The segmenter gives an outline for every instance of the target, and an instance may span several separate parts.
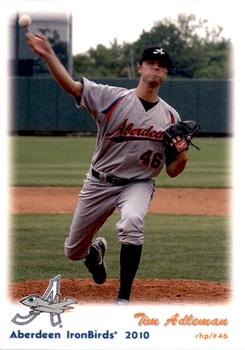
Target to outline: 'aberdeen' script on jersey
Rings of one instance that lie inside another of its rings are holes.
[[[145,139],[157,141],[162,141],[163,139],[163,131],[161,130],[155,130],[153,125],[152,127],[152,125],[148,128],[139,128],[135,127],[134,123],[128,123],[128,119],[126,119],[110,133],[106,134],[107,138],[115,142],[122,142],[130,140],[145,140]]]

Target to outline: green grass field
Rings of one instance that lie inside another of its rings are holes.
[[[18,186],[80,186],[84,177],[88,170],[90,162],[95,146],[95,137],[10,137],[11,159],[11,184]],[[232,142],[232,138],[213,138],[196,138],[195,143],[200,146],[201,152],[190,146],[190,160],[187,167],[183,173],[174,179],[170,178],[164,173],[160,174],[155,181],[158,187],[203,187],[218,188],[230,186],[231,180],[230,157],[230,151]]]
[[[150,214],[146,217],[145,226],[145,241],[141,263],[137,276],[143,278],[170,278],[201,279],[213,281],[227,281],[229,277],[230,249],[228,222],[227,218],[219,217],[193,216],[183,216]],[[63,244],[68,231],[71,220],[71,215],[31,215],[14,215],[12,222],[12,247],[10,255],[11,277],[12,281],[31,279],[48,278],[60,273],[63,277],[73,277],[77,278],[90,277],[82,262],[73,262],[63,256]],[[108,241],[107,265],[109,278],[118,278],[119,272],[119,245],[115,225],[119,218],[118,214],[113,214],[105,224],[100,232]]]
[[[230,259],[230,232],[229,217],[189,216],[148,214],[145,223],[145,241],[140,268],[136,277],[153,278],[171,278],[200,279],[214,281],[229,281]],[[95,137],[10,137],[10,146],[11,150],[10,161],[11,185],[20,186],[80,186],[88,169],[95,144]],[[43,215],[19,214],[11,216],[10,239],[10,280],[17,281],[30,279],[49,278],[59,273],[64,277],[89,277],[87,271],[81,262],[73,262],[64,257],[63,250],[63,243],[68,231],[71,220],[71,215]],[[232,138],[196,138],[195,143],[201,148],[200,152],[193,148],[190,149],[190,161],[183,174],[172,180],[163,174],[157,177],[156,185],[160,187],[184,187],[221,188],[231,186],[230,152],[232,144]],[[119,217],[115,213],[105,224],[99,233],[107,238],[109,245],[107,260],[108,278],[118,278],[119,266],[119,247],[115,225]]]

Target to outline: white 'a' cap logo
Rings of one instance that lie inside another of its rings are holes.
[[[160,49],[155,49],[155,51],[153,51],[153,54],[157,54],[164,55],[165,54],[165,50],[164,52],[163,48],[158,48]]]

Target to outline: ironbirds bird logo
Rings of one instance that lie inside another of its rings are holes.
[[[50,317],[50,322],[52,326],[58,326],[61,322],[61,318],[60,314],[68,309],[72,309],[71,304],[75,304],[78,302],[72,298],[66,298],[62,301],[60,298],[60,276],[58,275],[49,281],[48,287],[44,293],[41,297],[35,294],[27,296],[20,300],[20,303],[28,307],[32,310],[25,316],[21,316],[18,312],[12,320],[12,322],[18,325],[25,325],[31,322],[41,313],[49,313]]]

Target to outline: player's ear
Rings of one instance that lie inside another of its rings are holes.
[[[139,74],[140,74],[142,69],[142,65],[140,64],[139,63],[136,67]]]
[[[168,75],[168,70],[166,70],[166,72],[164,76],[164,80],[166,80]]]

